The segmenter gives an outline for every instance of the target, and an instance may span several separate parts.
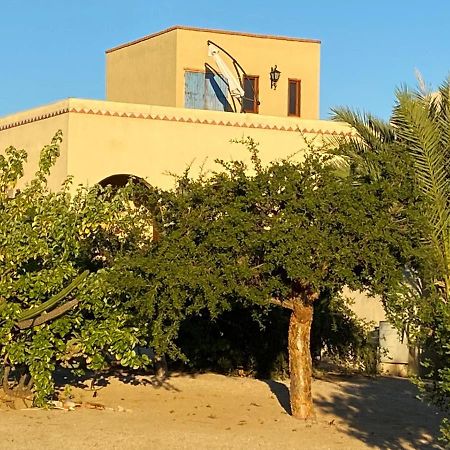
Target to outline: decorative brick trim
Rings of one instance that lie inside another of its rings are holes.
[[[3,125],[0,125],[0,131],[35,122],[68,113],[94,115],[115,117],[136,119],[165,121],[185,123],[193,123],[201,125],[224,126],[229,126],[239,128],[258,129],[291,132],[296,132],[300,131],[300,125],[296,127],[292,126],[276,125],[261,123],[232,122],[219,120],[184,117],[178,117],[174,115],[158,114],[109,111],[100,109],[70,107],[61,109],[37,116],[26,118],[22,120]],[[354,134],[350,131],[348,132],[332,130],[312,129],[302,128],[301,132],[307,134],[341,136],[350,136]]]
[[[30,117],[14,122],[2,125],[0,125],[0,131],[3,131],[12,128],[31,123],[65,114],[69,112],[69,108],[64,108],[59,110],[46,113],[38,116]]]
[[[141,38],[120,45],[112,48],[105,51],[106,54],[134,45],[169,32],[177,30],[182,30],[223,34],[241,36],[258,38],[291,41],[321,44],[321,40],[312,39],[298,38],[282,36],[260,34],[252,33],[231,31],[184,26],[176,25],[155,33],[147,35]]]

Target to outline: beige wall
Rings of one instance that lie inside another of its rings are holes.
[[[205,31],[195,31],[178,29],[177,63],[178,67],[176,84],[177,88],[176,106],[184,108],[184,73],[186,69],[205,70],[205,61],[217,69],[213,59],[208,56],[207,40],[211,40],[235,57],[242,66],[248,75],[254,75],[259,76],[259,114],[264,115],[288,116],[288,78],[300,79],[302,88],[301,109],[301,117],[308,119],[319,119],[319,88],[320,56],[320,43],[246,36],[237,34],[216,33]],[[282,73],[276,90],[270,89],[270,70],[275,64]]]
[[[70,114],[69,154],[68,173],[75,175],[77,182],[92,184],[100,181],[110,175],[124,173],[146,178],[150,184],[166,188],[173,186],[173,180],[166,172],[180,174],[192,163],[192,174],[197,174],[205,161],[205,170],[216,168],[214,160],[218,158],[226,159],[235,158],[249,160],[247,151],[242,145],[230,143],[230,140],[250,136],[258,141],[262,159],[266,162],[288,156],[305,147],[304,139],[296,129],[300,127],[310,139],[317,135],[316,131],[322,130],[325,134],[319,135],[318,139],[330,136],[332,132],[348,132],[347,128],[340,124],[322,121],[303,121],[299,119],[238,115],[233,123],[229,123],[230,113],[175,108],[87,101],[79,100],[72,106],[79,111],[94,110],[94,115],[81,112]]]
[[[259,114],[263,115],[288,116],[288,78],[301,79],[301,117],[308,119],[319,119],[320,42],[316,41],[268,36],[262,36],[180,27],[175,28],[121,47],[107,51],[107,100],[184,107],[184,75],[186,70],[205,71],[205,62],[217,69],[214,60],[208,56],[207,40],[211,40],[234,56],[248,74],[259,76]],[[281,72],[281,77],[276,90],[270,88],[270,70],[275,64]],[[231,68],[231,62],[224,58]],[[157,72],[154,76],[152,70]]]
[[[351,291],[347,288],[345,288],[342,294],[353,302],[350,306],[353,312],[360,318],[368,322],[373,322],[375,326],[378,326],[380,321],[386,321],[386,315],[380,297],[369,297],[366,293],[358,291]]]
[[[111,101],[175,106],[176,60],[176,33],[165,33],[148,40],[106,54],[106,98]]]
[[[52,171],[49,187],[56,190],[60,187],[67,175],[68,126],[69,115],[68,110],[69,101],[63,101],[20,113],[15,114],[4,118],[0,118],[0,153],[3,153],[5,149],[11,145],[19,149],[25,149],[28,154],[28,160],[25,166],[24,177],[17,187],[20,188],[26,181],[31,179],[38,168],[39,156],[42,148],[46,145],[50,144],[53,137],[58,130],[62,130],[63,134],[63,142],[60,147],[61,155]]]
[[[369,297],[366,293],[358,291],[351,291],[347,288],[343,290],[343,295],[353,300],[351,308],[358,318],[372,323],[374,327],[379,327],[379,333],[380,360],[378,368],[383,374],[393,376],[400,376],[404,377],[419,374],[420,370],[420,351],[415,347],[409,346],[405,336],[402,341],[397,330],[388,322],[382,302],[379,297]]]
[[[243,114],[232,115],[222,112],[78,99],[70,99],[44,108],[47,115],[62,113],[52,118],[41,118],[40,110],[32,110],[22,113],[19,121],[16,117],[3,119],[4,126],[9,126],[12,120],[19,125],[0,132],[0,148],[12,144],[30,149],[34,152],[49,141],[58,128],[65,128],[64,157],[59,163],[56,182],[60,182],[64,172],[74,176],[75,183],[94,184],[111,175],[118,174],[128,174],[145,178],[151,184],[166,188],[173,186],[173,180],[166,172],[181,174],[192,162],[192,174],[197,174],[204,161],[206,170],[216,168],[214,160],[235,158],[249,160],[249,154],[243,145],[230,143],[230,140],[251,136],[258,142],[262,159],[266,162],[286,157],[300,151],[296,158],[301,158],[301,150],[306,148],[302,134],[308,139],[315,138],[317,143],[338,133],[348,133],[349,129],[342,124],[335,122]]]

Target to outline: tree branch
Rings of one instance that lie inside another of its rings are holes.
[[[293,310],[294,309],[293,302],[289,300],[282,300],[275,298],[270,298],[269,301],[269,303],[279,306],[289,309]]]
[[[20,329],[25,329],[40,325],[49,321],[62,315],[69,310],[78,305],[79,301],[78,299],[73,299],[47,313],[42,314],[34,319],[29,319],[20,321],[15,325]]]

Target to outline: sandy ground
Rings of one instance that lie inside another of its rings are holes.
[[[314,381],[313,388],[317,419],[309,424],[288,416],[288,389],[285,383],[206,374],[195,376],[172,376],[165,385],[156,388],[147,377],[136,377],[123,380],[108,378],[106,387],[100,389],[94,399],[92,390],[73,388],[74,401],[97,402],[108,407],[103,410],[88,409],[84,406],[72,411],[50,410],[0,410],[0,449],[7,449],[219,449],[362,449],[373,448],[406,449],[439,448],[432,439],[437,435],[439,415],[416,398],[418,392],[407,380],[394,378],[332,377]]]

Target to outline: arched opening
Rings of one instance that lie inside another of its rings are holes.
[[[139,184],[150,188],[150,186],[145,180],[140,177],[134,175],[128,174],[116,174],[107,177],[102,180],[98,183],[103,187],[105,187],[109,185],[116,188],[123,187],[130,181],[134,184]]]
[[[105,178],[97,183],[100,186],[104,188],[110,187],[113,194],[119,189],[131,184],[134,188],[131,200],[132,204],[137,208],[143,207],[147,209],[149,214],[149,229],[146,231],[151,235],[153,240],[156,240],[160,237],[155,222],[150,199],[151,194],[153,190],[152,186],[147,181],[140,177],[129,174],[115,174]]]
[[[104,188],[109,186],[112,188],[113,192],[120,188],[125,187],[129,183],[136,187],[135,194],[133,200],[137,207],[143,204],[146,204],[147,196],[150,192],[152,190],[152,186],[146,181],[142,178],[134,175],[128,174],[115,174],[102,179],[98,184]]]

